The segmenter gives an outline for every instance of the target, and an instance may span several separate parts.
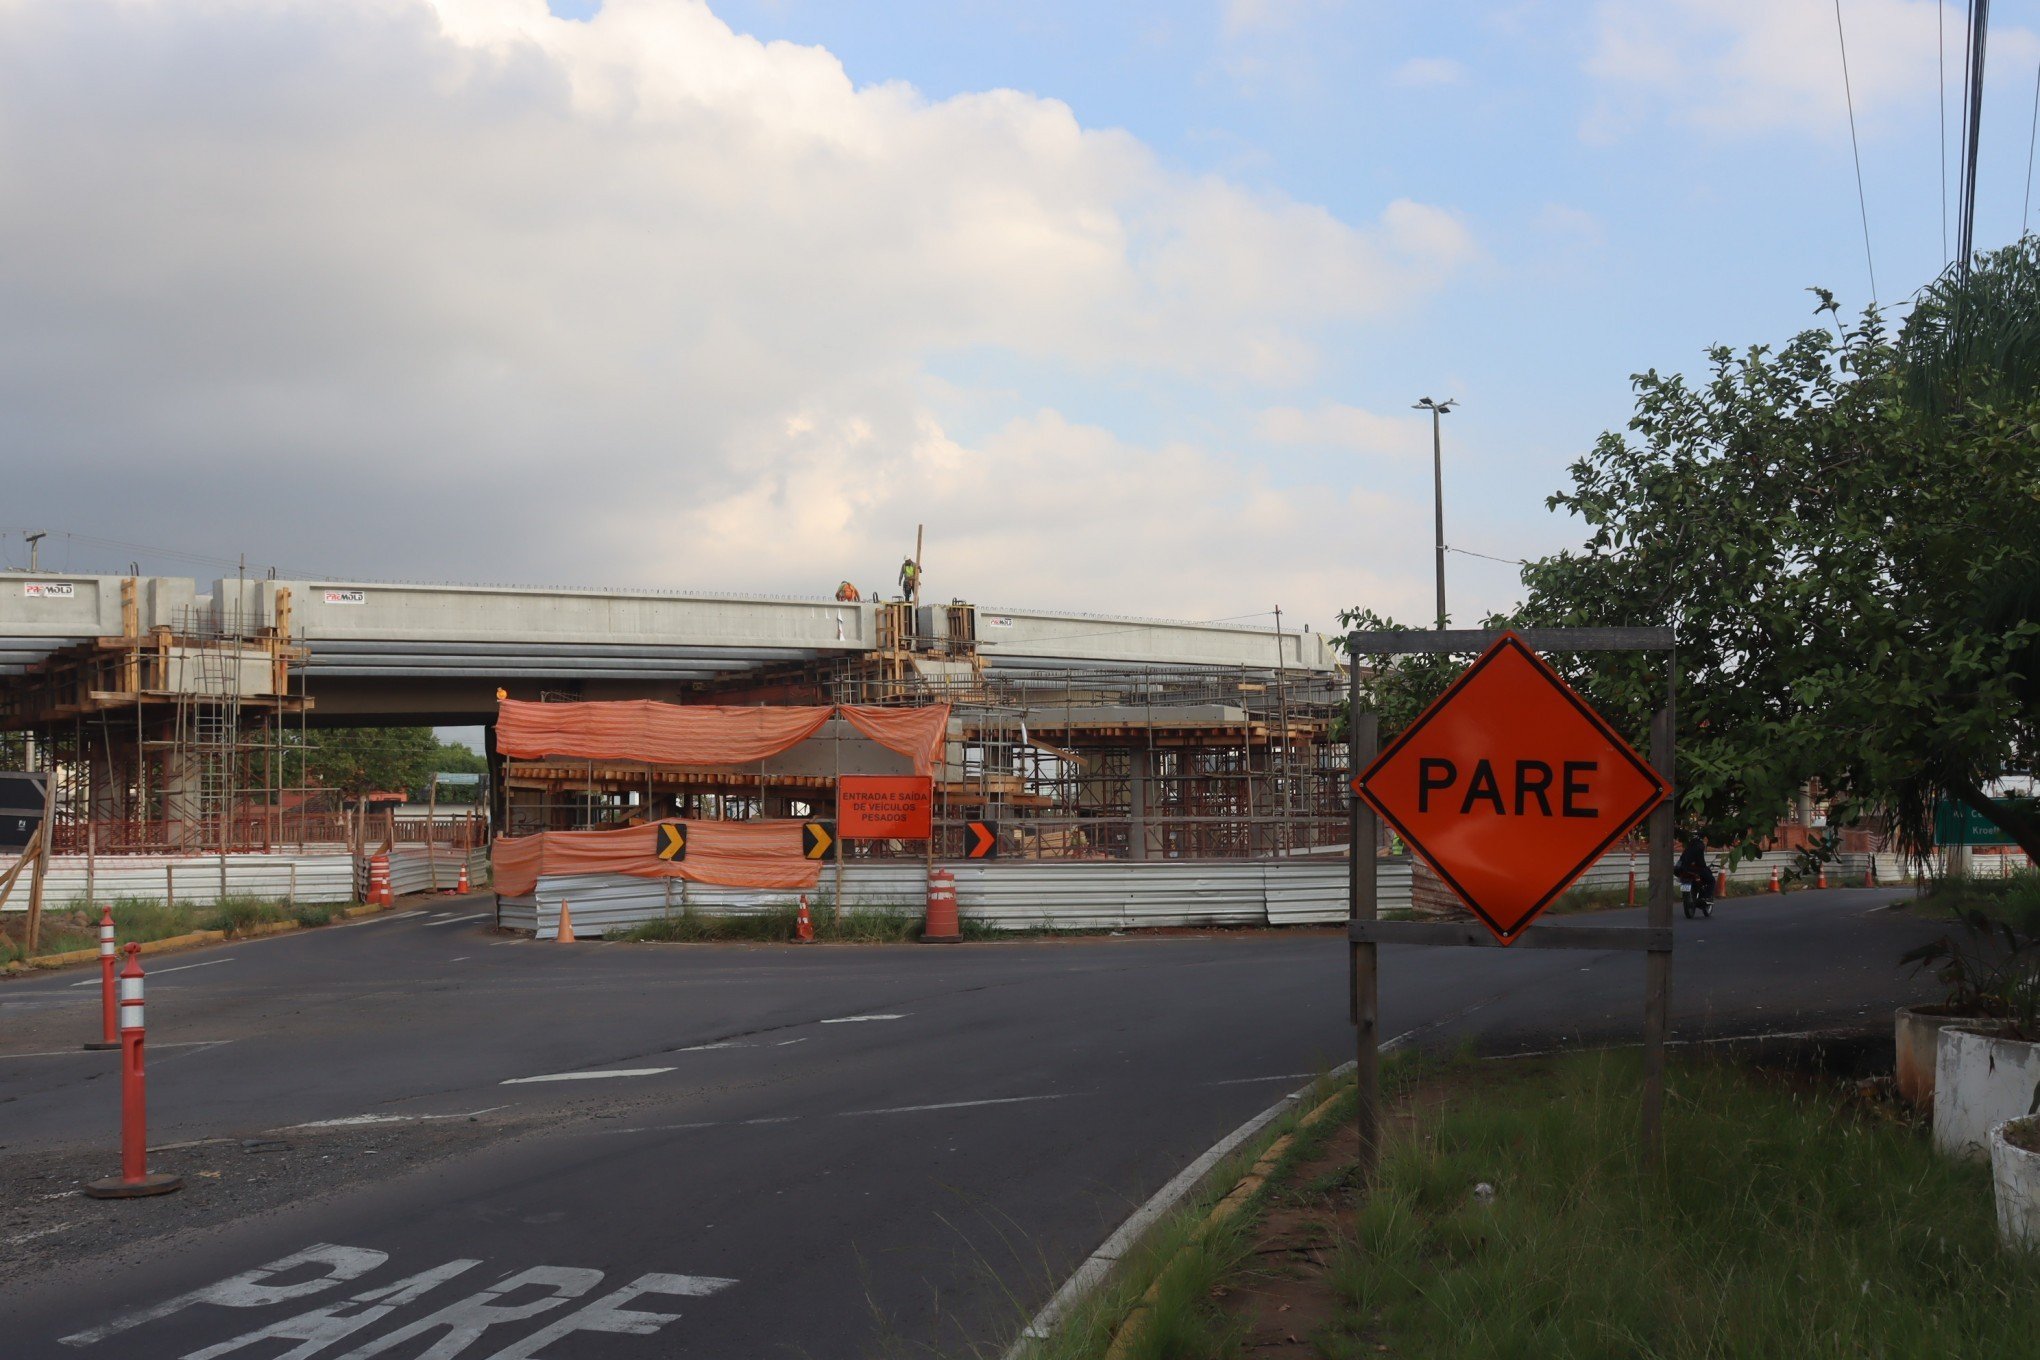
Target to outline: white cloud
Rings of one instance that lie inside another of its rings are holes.
[[[1451,58],[1431,57],[1416,57],[1404,61],[1390,76],[1391,84],[1408,88],[1419,88],[1465,84],[1468,73],[1463,64]]]
[[[1337,448],[1374,455],[1397,455],[1418,453],[1427,450],[1428,416],[1422,421],[1380,415],[1364,409],[1335,402],[1324,402],[1309,410],[1287,405],[1263,409],[1255,420],[1255,437],[1271,444]]]
[[[1415,609],[1427,599],[1425,581],[1404,582],[1403,564],[1423,559],[1428,522],[1416,509],[1360,483],[1279,485],[1257,463],[1186,443],[1147,447],[1043,409],[1010,422],[971,447],[957,442],[931,417],[914,417],[911,428],[860,432],[841,420],[823,421],[801,439],[761,439],[754,454],[772,473],[725,497],[691,507],[676,524],[672,542],[714,554],[751,555],[760,543],[798,542],[830,582],[846,575],[862,588],[887,587],[917,524],[928,525],[928,588],[936,599],[958,596],[989,605],[1025,603],[1214,619],[1281,605],[1288,623],[1331,627],[1336,609],[1361,599],[1384,611]],[[668,566],[677,549],[656,541],[644,547],[650,569]]]
[[[817,555],[865,514],[911,523],[922,486],[995,451],[902,455],[927,443],[929,366],[950,354],[996,352],[1049,372],[1286,391],[1315,372],[1321,332],[1394,312],[1477,255],[1462,220],[1436,206],[1396,200],[1365,223],[1221,178],[1177,174],[1130,134],[1084,127],[1064,103],[1003,89],[932,101],[903,84],[856,87],[828,51],[745,37],[690,0],[608,0],[588,23],[552,19],[542,0],[68,0],[0,0],[0,236],[0,437],[42,455],[9,487],[9,500],[64,525],[331,570],[771,588],[832,582],[840,566]],[[1031,572],[1095,549],[1056,507],[1088,500],[1081,480],[1128,475],[1094,460],[1157,458],[1102,434],[1033,521],[998,528],[999,500],[945,530],[1027,545],[999,578],[1027,597]],[[840,501],[813,502],[804,452],[821,440],[845,461]],[[740,511],[791,505],[798,532],[754,518],[755,539],[699,519],[703,504]],[[996,444],[1015,484],[1067,442],[1038,433]],[[1101,556],[1086,596],[1100,605],[1123,587]],[[1221,516],[1230,490],[1195,481]],[[1236,534],[1233,572],[1256,556]]]
[[[1644,108],[1660,105],[1674,117],[1717,131],[1740,134],[1803,126],[1828,135],[1846,135],[1847,112],[1834,10],[1829,4],[1767,0],[1601,0],[1587,70],[1624,104],[1590,114],[1589,136],[1607,136]],[[1851,81],[1859,123],[1905,116],[1924,99],[1930,105],[1938,86],[1936,0],[1852,0],[1843,10]],[[2040,49],[2031,31],[1998,24],[1991,30],[1992,60],[2029,68]],[[1965,22],[1961,8],[1950,5],[1942,17],[1952,85],[1959,88]]]
[[[1336,6],[1340,0],[1223,0],[1222,25],[1227,36],[1235,36],[1252,31],[1285,28],[1295,23],[1308,12],[1326,10]]]

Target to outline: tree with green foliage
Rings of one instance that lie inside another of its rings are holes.
[[[1933,803],[1944,796],[1971,803],[2040,860],[2040,816],[2031,805],[1992,803],[1984,786],[2008,772],[2031,769],[2040,721],[2040,238],[2030,237],[1928,288],[1895,335],[1874,310],[1847,327],[1829,295],[1819,295],[1834,328],[1807,330],[1779,348],[1713,349],[1701,381],[1649,372],[1635,377],[1636,409],[1625,433],[1605,433],[1548,504],[1579,516],[1590,533],[1585,546],[1528,565],[1523,621],[1548,625],[1672,625],[1678,634],[1680,809],[1719,842],[1755,845],[1808,780],[1857,810],[1888,813],[1911,848],[1929,845]],[[1662,694],[1661,661],[1647,656],[1601,656],[1580,677],[1594,698],[1633,731]]]
[[[396,727],[312,729],[307,736],[307,768],[310,781],[353,798],[375,792],[423,790],[435,772],[486,773],[486,758],[461,744],[441,742],[430,728]],[[442,789],[442,802],[473,801],[476,789]],[[293,770],[297,765],[294,757],[288,763]]]

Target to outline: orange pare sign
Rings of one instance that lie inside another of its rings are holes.
[[[1504,944],[1513,943],[1533,920],[1669,792],[1665,782],[1592,707],[1513,631],[1498,639],[1354,781],[1357,790]]]

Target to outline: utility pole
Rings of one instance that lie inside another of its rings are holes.
[[[1448,399],[1440,404],[1427,396],[1420,399],[1412,408],[1429,410],[1433,417],[1434,449],[1435,576],[1436,580],[1436,629],[1443,631],[1447,626],[1447,616],[1445,586],[1445,547],[1442,506],[1442,460],[1441,417],[1453,409],[1458,399]]]
[[[25,535],[29,548],[30,555],[29,562],[29,571],[32,575],[39,570],[39,542],[47,536],[47,532],[36,532]]]

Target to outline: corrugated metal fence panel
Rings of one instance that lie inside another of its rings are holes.
[[[1349,887],[1348,860],[1341,858],[1319,862],[1292,859],[1264,863],[1265,918],[1270,925],[1329,924],[1346,921],[1349,914]],[[1377,911],[1387,903],[1388,894],[1387,876],[1377,869]],[[1407,905],[1408,870],[1406,861],[1401,867],[1402,905]]]
[[[1055,862],[1034,861],[951,866],[956,874],[959,916],[1004,929],[1055,928],[1082,929],[1265,923],[1267,918],[1262,861],[1089,861]]]
[[[540,939],[555,937],[560,901],[569,902],[576,935],[618,934],[665,914],[691,911],[703,915],[726,916],[755,915],[786,907],[802,895],[796,891],[747,889],[613,874],[541,876],[531,896],[501,898],[503,926],[537,931]],[[888,907],[919,914],[925,907],[926,875],[920,863],[888,863],[845,867],[844,904],[850,909]],[[824,869],[819,887],[806,895],[817,910],[832,897],[833,870]]]
[[[128,898],[209,906],[223,896],[220,856],[122,856],[96,859],[89,876],[91,897],[102,903]],[[355,901],[351,857],[343,853],[305,856],[244,854],[226,856],[224,896],[290,899],[303,903],[342,903]],[[56,856],[45,878],[45,909],[62,909],[87,902],[88,876],[84,856]],[[24,871],[4,906],[7,912],[26,912],[28,902],[28,871]]]

